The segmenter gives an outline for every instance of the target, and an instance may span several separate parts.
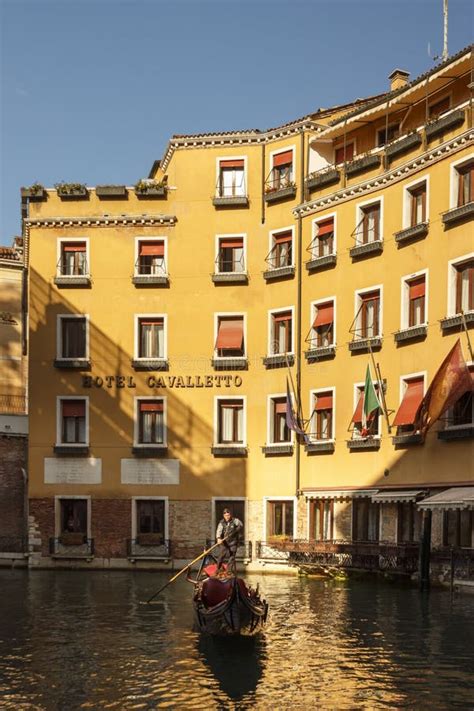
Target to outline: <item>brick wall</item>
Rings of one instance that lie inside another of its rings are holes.
[[[103,558],[125,558],[127,554],[127,540],[131,538],[131,499],[92,499],[91,506],[91,535],[94,540],[95,550],[95,556]]]
[[[24,549],[22,542],[24,538],[26,525],[25,516],[25,487],[22,469],[26,469],[27,441],[26,437],[18,437],[0,436],[0,552],[20,552]]]
[[[32,520],[36,524],[41,540],[41,553],[44,557],[49,555],[49,539],[54,537],[55,533],[55,523],[54,498],[43,498],[39,499],[29,499],[29,513]]]
[[[211,501],[169,501],[169,533],[172,544],[172,554],[174,558],[181,559],[194,558],[202,552],[207,539],[214,537],[214,532],[211,532],[212,511],[211,506]]]

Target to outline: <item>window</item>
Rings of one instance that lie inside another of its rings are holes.
[[[164,240],[139,240],[138,245],[138,259],[136,265],[136,271],[137,275],[152,276],[161,276],[166,275],[165,258],[165,244]]]
[[[426,311],[425,307],[426,291],[426,276],[425,275],[406,281],[406,287],[408,290],[408,327],[414,327],[426,323]]]
[[[270,537],[277,536],[284,536],[293,538],[294,532],[294,502],[289,500],[283,501],[268,501],[268,533]]]
[[[272,167],[270,183],[270,188],[277,190],[290,186],[293,182],[293,150],[287,150],[273,155],[272,160]]]
[[[330,217],[330,218],[315,222],[315,235],[312,244],[312,256],[315,258],[331,255],[335,253],[335,234],[334,217]]]
[[[291,433],[286,422],[286,399],[285,395],[280,397],[274,397],[270,398],[270,443],[276,444],[291,443]]]
[[[292,230],[286,230],[284,231],[271,234],[271,249],[266,259],[271,269],[276,269],[293,265],[292,244],[293,235]]]
[[[397,435],[414,432],[414,423],[416,415],[424,394],[424,376],[415,376],[417,377],[403,378],[401,386],[402,392],[402,396],[400,405],[393,422],[393,426],[397,426]]]
[[[333,390],[319,392],[313,393],[311,432],[312,438],[319,441],[334,440],[333,427]]]
[[[334,345],[334,300],[313,305],[314,311],[314,318],[311,331],[310,344],[312,348],[328,347]]]
[[[165,357],[164,330],[164,317],[144,317],[138,319],[138,358],[161,359]]]
[[[244,401],[241,399],[221,399],[217,401],[218,413],[218,430],[217,432],[218,444],[231,445],[243,445],[244,441]]]
[[[87,444],[86,409],[86,399],[59,398],[60,425],[59,440],[61,444]]]
[[[244,249],[244,237],[233,237],[219,238],[218,245],[218,250],[217,265],[219,273],[240,273],[245,272]]]
[[[163,541],[165,533],[165,500],[159,499],[144,500],[138,499],[136,503],[137,529],[137,535],[140,543],[140,536],[144,536],[146,541],[147,534],[153,534],[160,537]]]
[[[365,292],[357,294],[358,306],[358,313],[356,319],[356,338],[360,339],[364,339],[376,337],[380,335],[380,290],[377,289],[369,292]]]
[[[61,276],[84,276],[88,275],[87,253],[87,243],[84,241],[73,241],[69,242],[61,241],[60,246],[61,252],[59,265],[59,272]]]
[[[243,541],[245,537],[246,518],[245,513],[246,504],[245,499],[235,499],[213,498],[214,516],[214,525],[213,529],[215,530],[218,524],[223,518],[223,509],[228,508],[231,510],[233,517],[238,518],[243,524],[243,528],[241,538]]]
[[[460,207],[474,201],[474,161],[463,165],[456,168],[457,176],[457,183],[458,187],[457,194],[457,207]]]
[[[379,410],[374,411],[367,421],[365,430],[362,426],[362,419],[365,385],[358,385],[356,388],[356,407],[352,418],[353,430],[353,439],[370,436],[378,437],[380,434],[380,415]],[[374,383],[375,390],[378,396],[379,387],[378,383]]]
[[[141,445],[163,445],[166,443],[165,432],[164,399],[139,399],[137,404],[138,426],[138,439],[137,443]]]
[[[474,365],[468,365],[473,381],[473,388],[469,391],[463,394],[448,411],[446,425],[448,427],[472,427],[474,424]]]
[[[217,325],[218,331],[215,349],[218,357],[228,358],[245,356],[244,327],[244,316],[217,316]]]
[[[385,126],[377,131],[377,146],[382,146],[388,143],[393,140],[399,136],[399,123],[393,123],[386,127]]]
[[[474,260],[469,260],[469,261],[461,263],[455,265],[456,277],[456,313],[466,312],[474,310]]]
[[[466,509],[467,510],[447,510],[443,512],[443,545],[448,546],[474,548],[474,511]]]
[[[273,355],[288,353],[292,353],[292,311],[283,311],[279,312],[271,312],[271,331],[270,354]]]
[[[367,244],[381,239],[381,231],[380,227],[381,215],[381,204],[379,202],[359,208],[359,223],[357,229],[357,244]]]
[[[428,117],[431,119],[435,119],[443,113],[449,110],[451,102],[450,102],[450,96],[446,96],[436,102],[429,105],[428,110]]]
[[[349,162],[353,160],[355,152],[355,144],[352,142],[345,145],[335,146],[335,157],[334,161],[336,165],[341,164],[345,162]]]
[[[61,359],[83,359],[87,357],[87,318],[74,316],[59,316],[58,324],[59,326],[59,352],[58,357]]]
[[[379,528],[380,512],[379,505],[367,499],[354,499],[352,506],[353,513],[352,522],[352,539],[356,542],[374,542],[379,540]]]
[[[426,182],[422,183],[408,190],[410,205],[410,226],[413,227],[422,223],[426,222],[426,205],[427,189]]]
[[[417,507],[416,502],[399,502],[397,510],[397,543],[415,543],[419,541],[421,532],[421,512]]]
[[[61,534],[82,534],[83,538],[87,537],[87,513],[88,503],[87,499],[77,499],[60,499],[60,526]],[[82,543],[80,535],[77,542]]]
[[[333,539],[334,519],[334,500],[320,500],[311,502],[310,517],[310,538],[315,540],[326,541]]]
[[[219,160],[219,173],[217,191],[219,197],[246,197],[245,174],[245,162],[243,158],[237,159]]]

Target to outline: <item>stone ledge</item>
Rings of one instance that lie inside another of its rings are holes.
[[[418,338],[426,338],[428,325],[420,325],[418,326],[410,327],[399,331],[394,334],[394,338],[395,342],[399,343]]]
[[[217,370],[248,370],[248,362],[247,358],[239,358],[212,358],[211,363],[212,367]]]
[[[369,347],[373,349],[377,349],[381,348],[382,344],[382,337],[378,336],[379,337],[366,338],[354,340],[349,343],[349,350],[352,352],[365,351],[369,350]]]
[[[326,255],[312,259],[306,262],[305,266],[308,272],[323,268],[329,266],[336,265],[337,261],[337,254],[329,254],[331,255]]]
[[[214,197],[212,202],[215,207],[248,207],[249,204],[249,200],[248,196],[233,196],[229,197],[221,196]]]
[[[335,441],[318,441],[316,442],[312,442],[305,445],[305,451],[308,453],[333,453],[335,450]]]
[[[336,345],[320,347],[310,349],[304,352],[305,357],[308,362],[315,361],[325,358],[330,358],[335,357],[336,353]]]
[[[267,368],[276,367],[280,366],[293,365],[295,359],[293,354],[276,354],[278,355],[273,355],[262,358],[263,365]]]
[[[296,195],[296,185],[293,185],[275,190],[265,193],[264,198],[265,202],[270,203],[276,202],[282,200],[295,197]]]
[[[166,275],[158,276],[160,275],[134,275],[132,278],[132,283],[137,286],[168,286],[169,282],[169,277]]]
[[[442,217],[442,221],[445,226],[450,226],[456,223],[466,219],[470,219],[474,214],[474,202],[470,202],[466,204],[459,207],[453,208],[443,213]]]
[[[428,234],[428,230],[429,222],[423,222],[416,225],[407,228],[395,233],[395,241],[399,244],[420,238],[424,237]]]
[[[155,446],[142,446],[144,447],[136,446],[132,446],[132,454],[137,457],[142,458],[155,458],[160,457],[167,456],[168,452],[168,448],[167,445],[159,445]]]
[[[406,434],[399,435],[392,437],[392,442],[396,447],[401,448],[407,446],[415,445],[423,443],[423,439],[421,433],[408,433]]]
[[[78,445],[74,446],[65,444],[63,445],[55,445],[53,448],[54,453],[58,455],[73,456],[89,456],[90,449],[88,445]]]
[[[474,425],[465,427],[461,426],[455,427],[450,427],[440,431],[437,434],[438,439],[444,441],[451,441],[465,439],[470,439],[474,438]]]
[[[211,447],[211,452],[214,456],[221,457],[247,457],[248,453],[247,447],[241,446],[222,446],[217,445]]]
[[[139,359],[132,359],[131,365],[134,370],[141,371],[169,371],[169,365],[168,360],[164,359],[149,359],[145,360]]]
[[[383,250],[383,244],[382,240],[374,240],[374,241],[352,247],[349,251],[351,258],[355,258],[369,254],[381,253]]]
[[[376,167],[380,166],[381,160],[381,156],[378,154],[372,154],[355,160],[351,162],[346,164],[346,170],[345,168],[346,175],[350,177],[366,170]]]
[[[295,274],[295,266],[289,265],[290,266],[279,267],[274,269],[270,269],[263,272],[263,276],[266,281],[273,280],[290,276],[293,277]]]
[[[380,449],[381,443],[380,438],[355,438],[347,441],[347,445],[348,449],[352,451],[365,450],[376,450]]]
[[[464,314],[465,315],[458,314],[445,318],[440,321],[441,328],[443,331],[462,326],[463,324],[463,316],[466,324],[474,323],[474,311],[471,311]]]
[[[294,450],[293,444],[289,443],[279,444],[266,445],[261,448],[263,453],[267,456],[271,456],[286,455],[292,455]]]
[[[248,283],[248,274],[245,272],[232,272],[230,273],[216,273],[212,274],[212,281],[215,283]]]
[[[75,370],[91,370],[91,363],[89,359],[54,359],[53,366],[58,369]]]
[[[84,286],[88,287],[91,286],[91,277],[84,275],[79,276],[73,275],[69,276],[65,275],[59,275],[54,278],[54,282],[56,286],[63,287],[73,287]]]

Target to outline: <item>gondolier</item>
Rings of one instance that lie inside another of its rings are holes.
[[[223,511],[223,517],[217,526],[216,535],[216,539],[220,546],[220,552],[217,561],[217,573],[220,569],[224,561],[228,560],[229,571],[235,574],[235,560],[237,549],[239,545],[243,529],[243,523],[232,515],[231,509],[225,508]]]

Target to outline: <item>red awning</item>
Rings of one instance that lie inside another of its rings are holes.
[[[280,153],[273,156],[273,167],[275,167],[290,164],[293,162],[293,154],[291,150]]]
[[[243,169],[244,167],[244,160],[242,159],[234,160],[222,160],[219,162],[220,168],[239,168]]]
[[[75,243],[63,243],[62,247],[64,252],[85,252],[86,250],[86,243],[82,242],[79,242]]]
[[[276,401],[275,404],[275,413],[278,414],[286,414],[286,400],[282,401]]]
[[[160,242],[141,242],[140,245],[140,256],[151,256],[149,255],[158,256],[164,256],[164,243]]]
[[[351,422],[356,423],[354,424],[363,422],[362,421],[362,411],[364,396],[364,389],[362,388],[359,393],[359,397]]]
[[[317,397],[316,404],[314,409],[317,411],[332,409],[333,405],[333,396],[332,392],[324,392],[326,393],[321,393],[316,396]]]
[[[334,319],[334,306],[333,302],[330,302],[326,304],[321,304],[317,306],[317,314],[313,324],[313,328],[333,323]]]
[[[334,232],[334,219],[331,218],[318,223],[317,224],[318,231],[316,236],[321,237]]]
[[[158,318],[154,319],[140,319],[139,324],[140,322],[140,326],[149,325],[157,326],[161,326],[162,327],[164,323],[164,319],[162,318]]]
[[[241,349],[243,344],[243,319],[221,319],[219,325],[218,334],[216,344],[216,349]]]
[[[425,276],[422,277],[409,282],[409,296],[410,300],[411,300],[425,296]]]
[[[423,397],[424,381],[423,378],[406,381],[406,388],[404,396],[394,419],[393,426],[412,425]]]
[[[233,239],[221,239],[220,242],[220,247],[223,248],[243,248],[243,238],[235,238]]]
[[[140,401],[139,406],[141,412],[163,412],[163,401]]]
[[[292,238],[292,233],[293,232],[289,231],[288,232],[284,232],[276,234],[273,235],[273,238],[274,244],[291,242]]]
[[[277,313],[272,315],[273,317],[273,321],[276,322],[286,321],[291,320],[292,316],[292,312],[284,312],[280,313]]]
[[[85,400],[62,400],[62,417],[85,417]]]

